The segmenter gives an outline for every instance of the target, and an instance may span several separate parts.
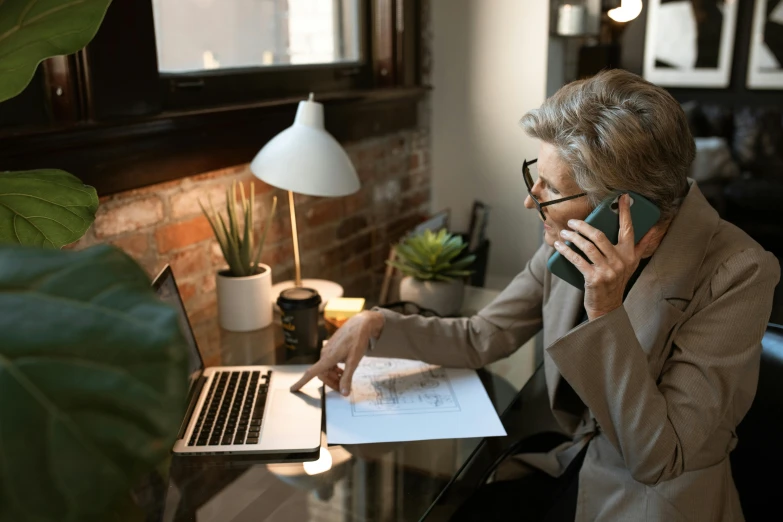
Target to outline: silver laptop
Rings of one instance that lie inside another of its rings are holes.
[[[171,268],[167,265],[153,281],[153,287],[161,299],[175,307],[179,313],[180,325],[189,347],[190,384],[187,411],[173,450],[176,454],[193,455],[249,454],[265,454],[284,455],[288,458],[310,458],[318,454],[321,439],[322,413],[321,384],[312,381],[299,392],[291,393],[289,389],[307,369],[307,365],[257,366],[230,366],[205,368],[194,336]]]

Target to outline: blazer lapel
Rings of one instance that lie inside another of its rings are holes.
[[[583,313],[584,292],[564,281],[550,275],[551,281],[551,289],[544,316],[544,345],[548,346],[558,339],[564,336],[576,326]],[[550,404],[555,415],[561,425],[573,431],[580,421],[579,413],[572,408],[565,408],[572,412],[573,416],[564,413],[562,397],[566,396],[570,399],[575,395],[573,390],[564,390],[562,385],[568,386],[562,378],[553,360],[544,351],[544,367]],[[571,404],[574,400],[566,400]]]
[[[702,195],[695,182],[691,181],[689,192],[663,240],[624,301],[623,305],[628,315],[639,343],[649,358],[651,375],[656,379],[666,357],[664,350],[675,332],[685,306],[693,298],[697,273],[702,263],[712,236],[719,223],[719,216]],[[544,346],[548,346],[569,333],[581,318],[584,293],[549,273],[551,283],[550,292],[544,312]],[[554,362],[545,352],[544,357],[545,374],[550,403],[557,418],[565,426],[577,426],[578,418],[564,414],[564,404],[573,392],[561,376]],[[577,415],[573,408],[565,408],[570,412]]]
[[[652,377],[657,378],[667,354],[663,351],[676,331],[677,325],[683,315],[683,310],[693,297],[697,282],[696,278],[713,234],[719,223],[719,217],[700,192],[695,182],[692,182],[688,193],[678,213],[658,248],[630,291],[624,302],[624,307],[632,325],[638,341],[648,358]]]

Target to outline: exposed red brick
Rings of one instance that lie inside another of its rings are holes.
[[[213,237],[213,232],[206,217],[202,215],[190,220],[165,226],[160,228],[155,232],[159,252],[164,253],[200,242]]]
[[[363,216],[357,215],[345,218],[337,228],[336,235],[338,239],[345,239],[364,229],[368,224],[367,219]]]
[[[94,226],[95,233],[97,238],[108,238],[128,232],[132,232],[158,223],[163,219],[163,203],[158,197],[149,197],[118,204],[113,206],[107,205],[99,207]]]
[[[343,265],[343,272],[346,274],[358,274],[364,272],[372,267],[372,256],[371,252],[366,252],[350,260]]]
[[[293,261],[293,246],[292,242],[287,242],[278,244],[269,248],[265,248],[261,256],[261,262],[273,267],[278,264],[282,264]]]
[[[203,276],[201,280],[199,289],[201,293],[210,293],[214,291],[216,286],[216,275],[213,273]]]
[[[151,258],[147,257],[138,261],[138,262],[142,267],[151,279],[157,276],[162,270],[169,261],[165,259]]]
[[[403,207],[408,209],[417,208],[422,205],[430,201],[430,193],[429,188],[424,188],[426,189],[410,194],[406,195],[403,199]]]
[[[304,253],[311,253],[336,244],[338,240],[337,234],[338,224],[334,223],[312,230],[308,230],[299,234],[300,244],[300,250]]]
[[[178,288],[183,302],[187,302],[191,300],[196,294],[197,288],[195,284],[191,282],[178,282]]]
[[[206,187],[196,186],[196,187],[186,191],[173,194],[170,198],[171,217],[175,219],[203,214],[199,202],[201,201],[206,208],[209,209],[209,202],[211,201],[216,211],[221,212],[225,210],[225,186],[221,185],[213,185]]]
[[[150,245],[153,241],[151,235],[147,234],[134,234],[111,241],[111,244],[121,249],[130,256],[137,260],[142,258],[148,252]]]
[[[334,221],[342,217],[343,209],[343,202],[341,198],[325,198],[320,201],[314,202],[310,208],[306,212],[304,218],[304,225],[310,227],[316,227]]]
[[[192,324],[198,324],[212,319],[217,316],[217,300],[216,295],[214,293],[200,299],[194,299],[187,308],[189,319]]]
[[[248,181],[245,185],[247,198],[250,196],[250,183],[254,186],[255,193],[255,197],[262,196],[278,189],[264,182],[255,176],[251,176]]]
[[[287,213],[282,215],[278,213],[278,215],[273,219],[271,228],[267,235],[266,240],[267,243],[276,243],[284,239],[289,240],[292,236],[292,230],[290,220],[290,218]]]
[[[370,187],[362,187],[357,193],[344,197],[343,199],[345,215],[350,216],[366,208],[370,200]]]
[[[196,183],[203,181],[225,177],[248,172],[249,168],[249,164],[242,164],[212,171],[194,176],[189,179]]]
[[[206,273],[212,271],[209,246],[205,244],[201,244],[185,249],[174,254],[168,259],[176,278],[182,279]]]
[[[320,264],[324,266],[328,266],[332,265],[339,264],[344,260],[342,246],[338,245],[322,252],[320,256]]]

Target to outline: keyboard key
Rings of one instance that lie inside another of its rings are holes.
[[[246,441],[247,444],[257,444],[259,440],[258,437],[251,437],[249,435]]]

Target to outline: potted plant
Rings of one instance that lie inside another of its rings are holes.
[[[219,271],[216,276],[216,284],[219,322],[224,329],[232,331],[247,331],[261,329],[271,324],[273,318],[271,268],[259,261],[268,231],[276,208],[277,198],[273,198],[272,206],[260,239],[256,245],[254,226],[254,186],[251,184],[249,201],[246,195],[243,185],[239,184],[241,209],[237,209],[237,181],[226,192],[226,216],[216,213],[211,201],[209,211],[199,202],[201,207],[211,226],[229,268]],[[239,218],[240,211],[242,216],[242,224]]]
[[[464,277],[473,273],[469,269],[475,259],[474,255],[460,256],[467,245],[460,236],[450,234],[443,228],[437,233],[427,230],[404,239],[395,248],[397,258],[386,263],[400,270],[404,276],[400,284],[400,298],[405,301],[411,301],[422,307],[430,309],[443,316],[454,315],[460,310],[464,293]]]
[[[60,251],[61,247],[80,239],[92,224],[100,201],[94,188],[84,185],[77,177],[56,168],[0,173],[0,446],[0,522],[76,522],[144,520],[144,516],[133,503],[130,490],[139,479],[166,461],[181,424],[188,387],[187,345],[179,327],[177,312],[157,298],[144,271],[128,255],[104,244],[80,251]],[[32,79],[38,62],[47,57],[75,53],[93,38],[111,0],[39,2],[32,0],[6,0],[1,9],[5,20],[18,20],[0,41],[0,103],[17,96]]]

